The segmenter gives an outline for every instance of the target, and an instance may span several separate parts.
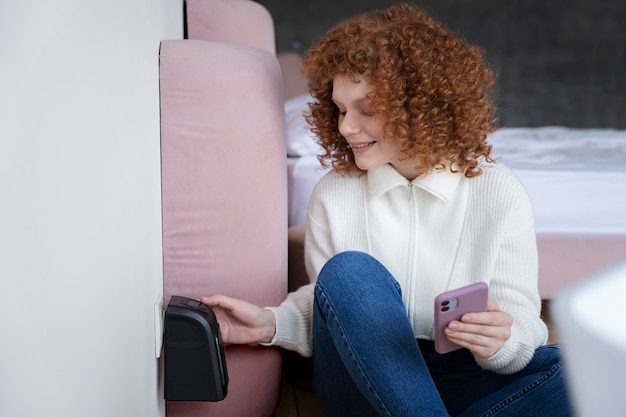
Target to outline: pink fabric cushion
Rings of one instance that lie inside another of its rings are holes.
[[[174,294],[193,298],[218,293],[248,300],[262,306],[279,304],[287,294],[287,196],[284,118],[280,69],[275,57],[265,51],[247,46],[201,41],[162,41],[160,61],[164,286],[164,304]],[[282,352],[275,348],[239,346],[227,348],[226,353],[230,379],[228,397],[219,403],[168,403],[168,416],[272,416],[280,394]]]
[[[277,57],[282,69],[285,94],[285,100],[308,93],[308,82],[302,73],[303,59],[298,53],[292,52],[282,52],[277,55]]]
[[[602,269],[626,259],[626,234],[538,234],[537,239],[539,255],[539,288],[542,299],[551,299],[565,287]]]
[[[186,0],[187,28],[188,39],[216,41],[248,45],[265,50],[275,55],[275,37],[273,20],[268,10],[260,4],[249,0]]]

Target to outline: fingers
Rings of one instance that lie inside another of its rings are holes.
[[[212,307],[222,330],[222,338],[226,344],[253,344],[270,342],[273,338],[276,331],[276,321],[274,313],[246,301],[218,294],[216,295],[199,297],[201,302]]]
[[[489,299],[487,307],[487,311],[500,311],[498,306],[496,302]]]
[[[455,333],[452,335],[448,335],[448,339],[452,342],[460,346],[469,350],[480,358],[487,359],[495,355],[505,342],[483,336],[472,334]]]
[[[510,328],[506,326],[492,326],[468,324],[464,324],[457,322],[452,322],[446,329],[446,334],[447,336],[463,340],[470,344],[480,346],[490,346],[495,344],[501,346],[504,342],[510,338]]]
[[[219,306],[223,308],[228,310],[232,309],[234,304],[236,300],[232,298],[219,294],[216,295],[200,297],[199,301],[210,306]]]
[[[478,356],[484,358],[492,357],[504,344],[510,338],[511,332],[512,320],[509,315],[498,310],[494,302],[488,309],[488,312],[467,314],[462,317],[461,321],[452,321],[445,330],[447,337],[455,343],[470,350]]]

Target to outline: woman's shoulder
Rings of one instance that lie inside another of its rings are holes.
[[[481,173],[476,177],[472,178],[472,180],[476,180],[477,183],[496,188],[502,187],[503,188],[510,188],[510,187],[523,189],[523,186],[518,176],[509,168],[504,164],[495,160],[494,162],[483,162],[481,165]]]
[[[314,192],[327,192],[334,193],[339,192],[346,193],[357,192],[364,187],[365,183],[366,174],[346,173],[331,170],[322,177],[315,186]]]
[[[318,182],[314,188],[311,195],[308,209],[309,215],[309,219],[316,218],[323,223],[329,221],[328,217],[342,217],[348,212],[352,212],[363,200],[365,185],[365,176],[339,173],[333,170],[324,175]]]
[[[469,182],[474,184],[472,193],[474,203],[480,206],[487,205],[495,209],[499,207],[504,210],[510,210],[514,207],[518,210],[526,211],[531,210],[531,205],[528,193],[524,185],[515,173],[504,164],[497,162],[483,164],[481,174],[476,177],[469,179]]]

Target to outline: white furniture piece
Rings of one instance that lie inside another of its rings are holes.
[[[568,385],[576,415],[580,417],[615,416],[626,416],[626,401],[624,401],[624,386],[626,371],[626,326],[623,321],[626,316],[626,261],[593,275],[563,290],[553,301],[553,314],[559,337],[563,343],[564,360]]]

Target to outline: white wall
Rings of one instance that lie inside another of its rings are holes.
[[[158,50],[160,40],[182,37],[181,0],[0,0],[0,416],[133,417],[164,415],[154,343],[153,307],[162,290],[158,77]]]

